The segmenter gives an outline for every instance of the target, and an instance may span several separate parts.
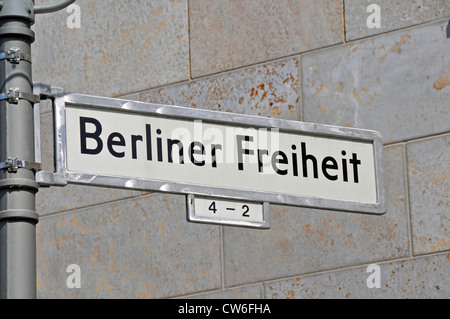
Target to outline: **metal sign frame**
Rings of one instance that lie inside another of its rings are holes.
[[[67,93],[61,88],[51,87],[45,89],[47,96],[52,99],[54,120],[55,152],[55,172],[49,172],[41,171],[36,174],[36,181],[43,186],[63,186],[69,183],[118,188],[161,192],[188,195],[211,196],[218,198],[266,202],[273,204],[371,214],[379,215],[386,213],[386,200],[383,156],[383,143],[380,135],[377,131],[287,120],[222,112],[185,107],[140,102],[121,99],[92,96],[81,94]],[[187,120],[200,120],[227,125],[257,128],[275,128],[287,133],[308,134],[314,136],[326,137],[373,143],[377,199],[377,203],[368,203],[312,197],[239,189],[146,179],[107,175],[97,175],[67,171],[66,116],[66,105],[74,105],[99,110],[120,111]],[[40,158],[40,150],[37,150],[38,155]]]

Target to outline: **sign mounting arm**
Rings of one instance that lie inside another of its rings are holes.
[[[54,12],[58,11],[62,9],[63,9],[71,4],[77,0],[64,0],[57,3],[51,5],[41,6],[35,6],[34,9],[35,14],[42,14]]]

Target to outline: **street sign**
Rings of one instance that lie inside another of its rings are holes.
[[[219,198],[265,202],[277,204],[375,214],[382,214],[386,211],[385,200],[382,140],[378,132],[367,130],[236,114],[176,106],[163,105],[67,93],[60,89],[52,88],[54,108],[56,172],[38,172],[37,179],[41,185],[63,185],[67,183],[83,184],[162,192],[211,196]]]
[[[257,228],[266,229],[270,228],[269,211],[269,204],[265,203],[230,200],[225,200],[209,197],[200,197],[192,195],[186,196],[187,220],[191,222],[209,223],[211,224],[230,225]]]

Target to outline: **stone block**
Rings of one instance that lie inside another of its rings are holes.
[[[411,218],[413,249],[414,254],[424,254],[442,251],[450,249],[450,135],[444,135],[444,136],[418,141],[407,144],[409,195]]]
[[[33,46],[33,63],[34,81],[47,83],[61,87],[70,92],[104,96],[118,96],[187,79],[189,78],[189,47],[187,1],[166,0],[146,1],[116,1],[98,0],[96,1],[82,1],[75,3],[80,6],[81,28],[68,28],[66,23],[71,15],[64,10],[51,14],[37,15],[33,29],[36,34],[36,40]],[[38,4],[51,3],[52,1],[42,1]]]
[[[245,66],[343,42],[343,1],[331,0],[310,1],[304,0],[290,1],[286,0],[276,1],[265,0],[261,1],[249,1],[198,0],[189,2],[191,68],[192,76],[197,77]]]
[[[166,195],[157,194],[133,199],[42,218],[37,227],[37,250],[38,298],[153,298],[172,297],[221,288],[221,247],[220,228],[217,226],[193,224],[186,221],[184,196]],[[80,267],[81,287],[69,289],[65,282],[70,274],[66,272],[67,266],[75,264]]]
[[[368,299],[416,299],[433,298],[446,299],[450,297],[450,255],[446,253],[432,256],[378,264],[380,277],[380,288],[372,286],[376,282],[374,278],[375,270],[364,266],[342,270],[278,281],[265,284],[265,297],[279,299],[283,298],[292,299]]]
[[[185,83],[178,84],[147,91],[140,94],[140,100],[145,102],[202,108],[220,111],[280,118],[295,120],[299,120],[301,112],[300,99],[300,69],[298,61],[292,58],[271,63],[242,69],[212,77],[204,78]]]
[[[450,129],[450,114],[448,104],[450,96],[450,52],[448,48],[450,40],[446,35],[447,23],[439,22],[400,32],[391,33],[378,37],[320,51],[302,56],[303,114],[304,121],[371,129],[381,132],[384,142],[389,143],[445,132]]]
[[[370,0],[345,0],[345,16],[346,38],[347,41],[374,35],[412,26],[423,23],[448,17],[450,17],[450,3],[445,0],[427,0],[415,1],[411,0],[407,1],[401,0],[380,0],[376,1]],[[371,27],[371,22],[375,22],[375,9],[370,8],[368,13],[368,5],[375,4],[379,6],[379,27]],[[367,21],[367,20],[369,20],[369,27]]]

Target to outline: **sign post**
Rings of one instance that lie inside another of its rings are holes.
[[[35,172],[40,169],[40,164],[35,153],[35,138],[34,122],[37,117],[32,105],[39,101],[39,95],[33,95],[33,89],[31,59],[31,45],[34,40],[34,33],[31,29],[36,13],[52,12],[60,9],[75,1],[62,1],[55,6],[34,7],[34,0],[1,0],[0,5],[0,298],[36,298],[36,225],[39,217],[35,211],[35,194],[38,190],[38,185],[35,180]]]
[[[0,14],[0,154],[0,298],[36,298],[36,225],[39,216],[35,213],[35,195],[39,185],[35,182],[34,169],[39,166],[35,163],[33,119],[33,104],[36,100],[33,91],[31,64],[31,44],[34,40],[34,34],[29,27],[34,23],[33,0],[3,0]]]

